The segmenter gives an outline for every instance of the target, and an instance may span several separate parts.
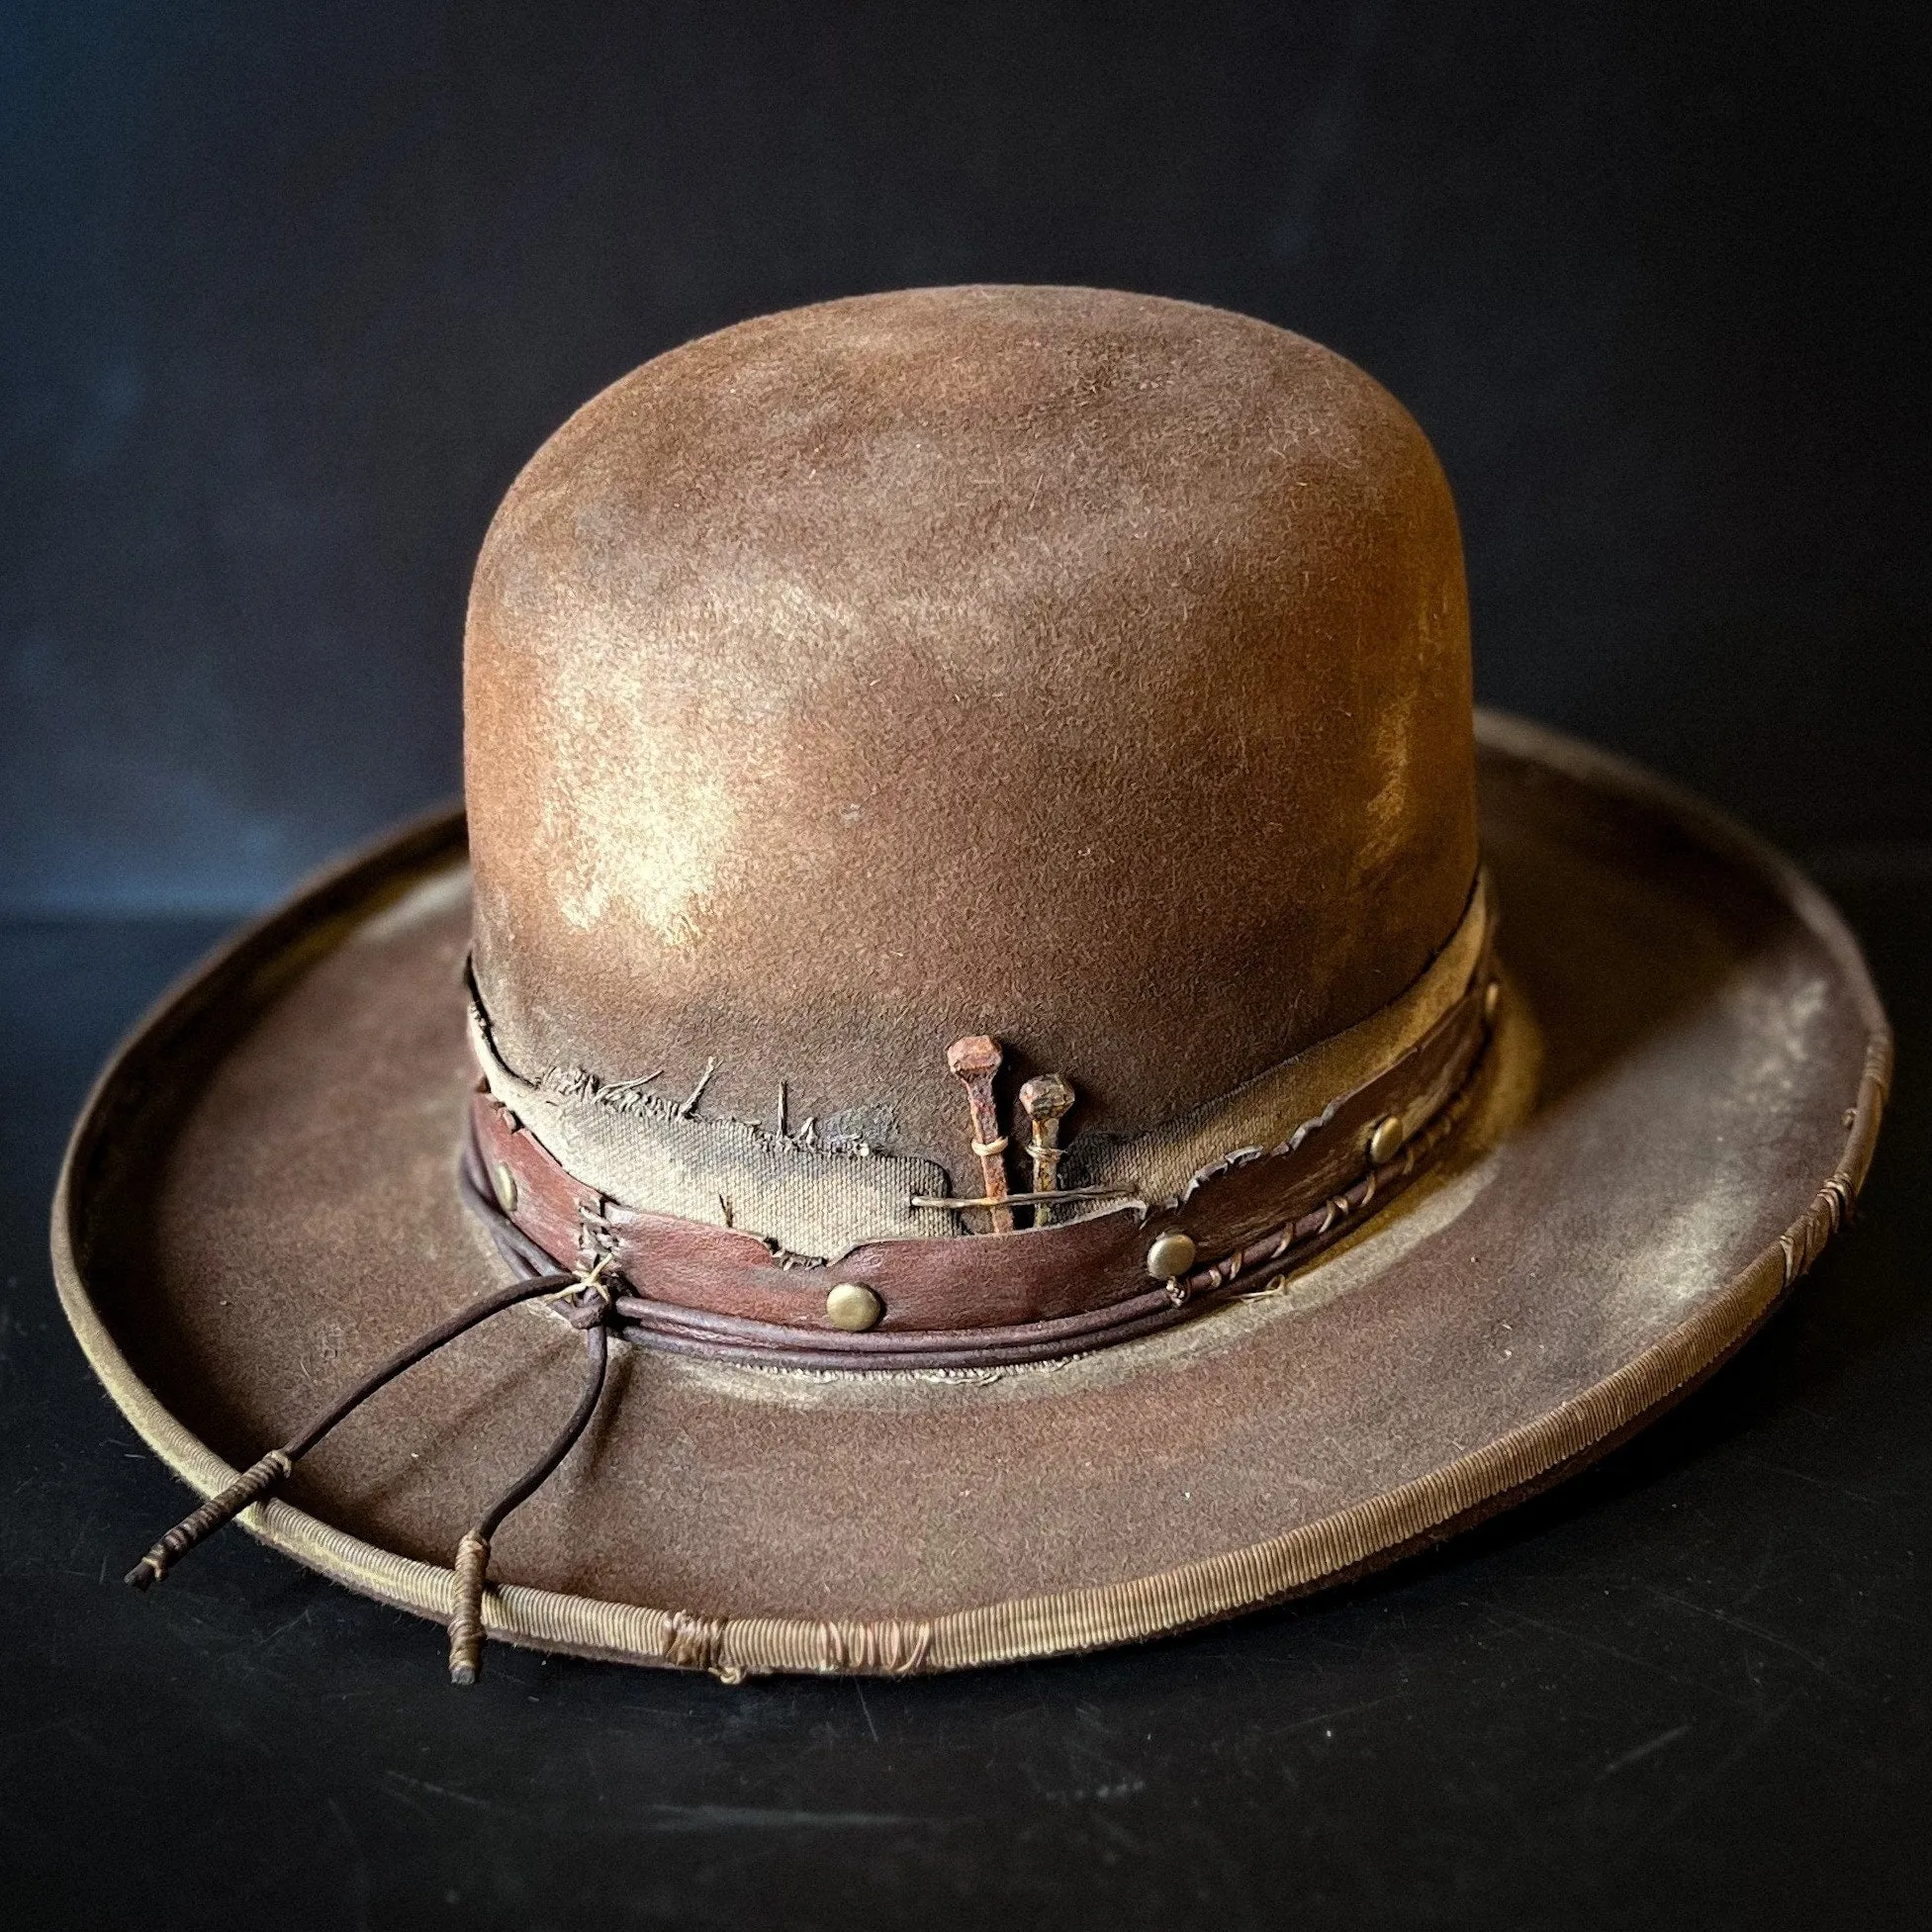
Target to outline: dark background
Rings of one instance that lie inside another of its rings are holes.
[[[1354,357],[1407,402],[1439,448],[1466,522],[1481,694],[1639,755],[1797,845],[1907,841],[1932,833],[1924,611],[1932,601],[1924,261],[1931,177],[1926,8],[1449,4],[1184,7],[471,4],[14,4],[0,12],[0,318],[5,350],[0,481],[0,901],[16,909],[236,910],[263,902],[320,859],[458,785],[460,630],[468,573],[489,513],[520,464],[576,405],[653,352],[753,313],[854,291],[983,278],[1100,283],[1222,303],[1301,329]]]
[[[41,1928],[826,1926],[1692,1928],[1923,1925],[1932,1871],[1932,1439],[1929,1435],[1932,1116],[1912,1082],[1932,1026],[1932,739],[1927,688],[1926,9],[1619,6],[982,7],[39,3],[0,6],[0,1912]],[[59,1141],[112,1038],[230,922],[327,854],[457,786],[459,635],[469,564],[499,494],[569,410],[653,351],[754,312],[867,288],[989,278],[1106,282],[1236,306],[1344,350],[1404,397],[1440,449],[1466,521],[1481,694],[1637,754],[1799,849],[1852,914],[1901,1027],[1903,1078],[1861,1219],[1784,1317],[1668,1421],[1550,1498],[1372,1582],[1192,1638],[1097,1658],[919,1684],[715,1684],[493,1651],[476,1694],[444,1688],[437,1631],[360,1602],[232,1534],[144,1601],[112,1580],[180,1509],[180,1491],[101,1396],[64,1328],[43,1254]]]

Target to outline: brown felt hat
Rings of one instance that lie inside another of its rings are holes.
[[[54,1210],[54,1260],[69,1319],[116,1402],[208,1507],[136,1567],[149,1583],[225,1516],[351,1589],[452,1623],[453,1668],[473,1675],[477,1637],[721,1673],[950,1669],[1145,1638],[1293,1596],[1451,1532],[1595,1457],[1695,1385],[1763,1320],[1843,1220],[1870,1161],[1888,1071],[1889,1032],[1852,938],[1793,867],[1701,803],[1572,740],[1472,709],[1460,536],[1433,452],[1398,403],[1337,355],[1262,322],[1171,301],[1068,289],[966,288],[860,298],[747,322],[659,357],[591,402],[536,454],[494,520],[475,579],[466,643],[467,809],[408,829],[309,886],[172,992],[104,1074],[75,1133]],[[386,1363],[411,1364],[305,1454],[330,1402]]]

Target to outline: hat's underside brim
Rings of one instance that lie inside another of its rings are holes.
[[[962,1376],[806,1374],[709,1364],[624,1348],[594,1430],[497,1539],[484,1620],[491,1636],[565,1652],[738,1672],[939,1670],[1085,1649],[1175,1630],[1308,1591],[1448,1533],[1583,1464],[1684,1393],[1752,1332],[1835,1229],[1870,1160],[1886,1079],[1889,1034],[1856,947],[1829,905],[1783,861],[1702,805],[1588,748],[1509,719],[1480,719],[1483,843],[1498,885],[1510,995],[1487,1088],[1460,1150],[1387,1214],[1280,1289],[1150,1338],[1060,1363]],[[62,1301],[91,1362],[139,1433],[197,1491],[211,1494],[368,1365],[503,1278],[500,1260],[458,1202],[454,1165],[470,1081],[460,978],[469,921],[460,816],[410,830],[311,887],[205,966],[154,1013],[104,1076],[77,1130],[55,1207],[54,1256]],[[241,1518],[262,1540],[357,1591],[438,1619],[450,1612],[450,1553],[477,1510],[547,1440],[576,1399],[582,1348],[552,1316],[520,1308],[413,1370],[304,1462],[286,1494]]]

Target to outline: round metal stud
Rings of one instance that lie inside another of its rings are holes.
[[[1502,992],[1500,980],[1491,979],[1486,986],[1483,997],[1483,1013],[1485,1021],[1493,1022],[1500,1007]]]
[[[875,1326],[884,1313],[882,1300],[874,1290],[861,1284],[847,1282],[835,1285],[827,1294],[825,1307],[828,1320],[836,1330],[855,1333],[867,1331]]]
[[[1157,1281],[1172,1281],[1187,1273],[1195,1261],[1197,1250],[1195,1242],[1182,1231],[1170,1231],[1161,1235],[1150,1244],[1146,1257],[1147,1272]]]
[[[506,1216],[513,1215],[517,1204],[518,1192],[514,1174],[506,1163],[501,1160],[494,1163],[491,1176],[493,1189],[498,1205]]]
[[[1367,1153],[1371,1162],[1380,1165],[1392,1159],[1401,1149],[1404,1139],[1402,1123],[1398,1116],[1388,1115],[1376,1122],[1367,1140]]]

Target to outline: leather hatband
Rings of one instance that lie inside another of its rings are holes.
[[[979,1368],[1071,1354],[1150,1333],[1230,1295],[1250,1291],[1343,1236],[1437,1158],[1463,1112],[1493,1027],[1498,992],[1487,945],[1464,992],[1428,1031],[1382,1072],[1338,1099],[1277,1149],[1244,1152],[1204,1172],[1178,1201],[1150,1206],[1136,1201],[1071,1222],[1000,1234],[868,1242],[827,1262],[785,1255],[752,1233],[623,1205],[581,1183],[485,1088],[473,1095],[466,1192],[512,1263],[530,1272],[603,1267],[622,1334],[676,1352],[822,1369]],[[856,1334],[833,1324],[826,1298],[843,1283],[870,1289],[881,1309],[874,1327]],[[1169,1281],[1150,1278],[1148,1256],[1159,1238],[1176,1232],[1190,1239],[1200,1262]],[[1377,1126],[1393,1118],[1401,1124],[1401,1145],[1376,1160],[1368,1149]]]

